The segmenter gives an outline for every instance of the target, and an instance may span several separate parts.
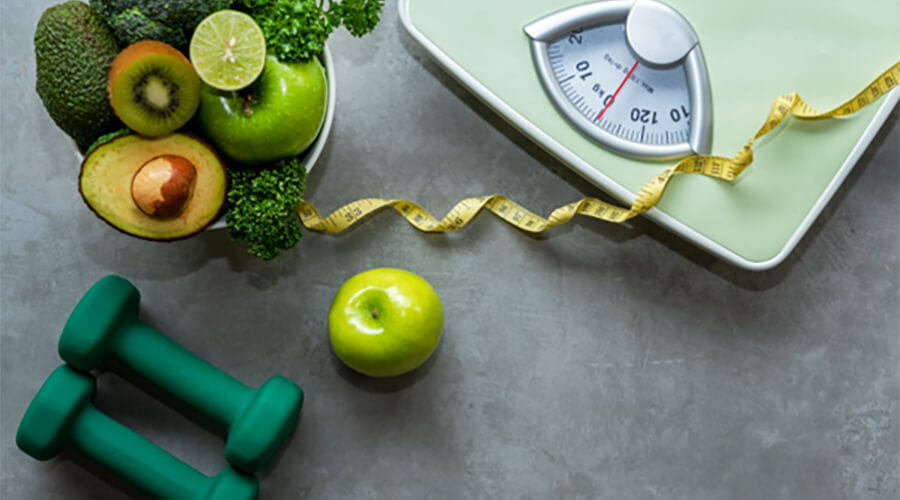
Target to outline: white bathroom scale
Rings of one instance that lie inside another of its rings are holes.
[[[763,124],[774,96],[795,92],[819,111],[830,110],[856,94],[900,58],[900,4],[894,0],[864,0],[854,3],[807,0],[759,0],[752,2],[711,2],[707,0],[606,0],[590,2],[560,0],[398,0],[402,22],[408,31],[453,77],[517,129],[589,181],[627,206],[646,182],[682,157],[697,153],[733,157]],[[848,118],[807,121],[791,118],[755,145],[755,162],[732,183],[697,175],[676,175],[657,206],[643,215],[725,261],[750,270],[767,270],[785,260],[844,180],[900,99],[900,87]]]

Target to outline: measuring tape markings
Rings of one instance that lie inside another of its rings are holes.
[[[642,187],[629,209],[592,198],[587,198],[556,208],[547,219],[537,215],[505,196],[499,194],[467,198],[457,203],[441,221],[419,205],[409,201],[374,198],[368,198],[349,203],[323,218],[315,207],[304,199],[297,211],[302,223],[307,229],[320,232],[339,233],[370,215],[388,207],[393,208],[414,227],[422,232],[433,233],[455,231],[465,226],[485,208],[509,224],[525,232],[536,234],[569,221],[578,214],[614,223],[625,222],[653,208],[659,201],[672,178],[679,173],[699,174],[731,182],[753,162],[753,143],[773,130],[789,116],[810,120],[849,116],[873,102],[897,86],[900,81],[900,62],[897,62],[851,99],[829,111],[820,114],[796,93],[782,95],[774,99],[766,120],[754,137],[732,158],[709,155],[696,155],[685,158],[654,177]]]

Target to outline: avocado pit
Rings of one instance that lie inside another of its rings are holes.
[[[197,175],[196,167],[189,161],[183,157],[175,155],[161,155],[153,158],[144,163],[137,171],[132,179],[131,192],[132,198],[135,204],[142,212],[151,217],[158,218],[169,218],[179,215],[184,209],[192,195]]]
[[[155,241],[172,241],[192,236],[204,230],[218,218],[224,206],[228,182],[224,164],[209,145],[189,135],[176,133],[160,138],[149,139],[137,134],[128,133],[103,140],[88,153],[82,163],[79,179],[79,190],[85,202],[98,217],[126,234]]]

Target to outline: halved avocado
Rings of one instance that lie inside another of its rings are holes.
[[[201,231],[217,219],[224,205],[227,191],[227,173],[222,161],[210,146],[191,136],[179,133],[155,139],[133,134],[116,137],[91,149],[82,163],[79,186],[83,198],[96,215],[120,231],[144,239],[167,241],[189,237]]]

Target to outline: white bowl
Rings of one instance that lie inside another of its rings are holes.
[[[332,127],[335,108],[335,94],[334,89],[336,89],[334,68],[331,54],[328,46],[326,43],[321,57],[325,68],[327,81],[326,98],[326,110],[323,124],[319,133],[315,140],[311,145],[301,156],[302,162],[306,168],[307,174],[310,172],[318,160],[323,150]],[[217,230],[227,228],[224,213],[215,222],[208,226],[205,230]],[[72,142],[76,157],[80,165],[84,158],[73,141]]]

